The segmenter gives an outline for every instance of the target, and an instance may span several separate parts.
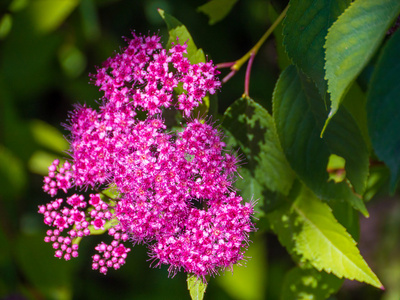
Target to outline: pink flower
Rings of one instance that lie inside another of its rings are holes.
[[[102,190],[108,187],[115,191],[112,197],[107,193],[92,193],[87,201],[83,195],[74,194],[65,200],[60,198],[39,207],[39,213],[43,214],[45,224],[55,228],[47,231],[46,242],[52,243],[56,256],[67,260],[78,256],[78,243],[83,237],[106,230],[113,239],[111,244],[101,243],[94,248],[98,253],[93,256],[92,268],[104,274],[111,268],[117,269],[123,265],[130,250],[122,243],[145,243],[156,266],[167,264],[172,275],[180,270],[202,276],[216,274],[241,260],[248,245],[248,234],[255,229],[251,221],[254,203],[244,203],[233,187],[239,160],[233,153],[226,151],[222,133],[211,123],[201,119],[187,119],[180,131],[170,131],[161,117],[166,108],[173,106],[183,112],[184,117],[189,117],[193,110],[207,93],[215,93],[220,86],[215,67],[209,62],[192,65],[184,55],[188,45],[173,44],[168,52],[162,48],[158,35],[144,36],[133,34],[133,39],[126,39],[128,45],[120,53],[109,59],[91,76],[94,84],[104,93],[99,111],[86,106],[76,106],[68,123],[71,162],[67,161],[60,168],[58,159],[49,167],[49,174],[45,177],[43,189],[54,198],[60,188],[67,193],[71,188]],[[181,84],[183,91],[174,104],[173,90]],[[143,119],[136,117],[139,109],[147,113]]]

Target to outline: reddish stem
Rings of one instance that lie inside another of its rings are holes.
[[[249,95],[249,90],[250,76],[252,64],[254,60],[255,54],[255,52],[252,52],[250,56],[246,70],[245,81],[245,89],[244,93],[247,98]]]
[[[232,67],[235,63],[236,62],[223,62],[225,63],[220,63],[216,65],[216,67],[217,69],[228,68]]]
[[[224,84],[232,77],[236,74],[237,70],[232,70],[229,74],[222,79],[222,83]]]

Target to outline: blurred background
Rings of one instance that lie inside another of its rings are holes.
[[[150,268],[145,246],[135,246],[128,257],[126,264],[119,271],[112,270],[105,276],[91,270],[91,257],[101,237],[88,237],[81,243],[79,258],[66,262],[55,258],[51,245],[43,242],[47,228],[37,210],[38,205],[49,202],[50,197],[41,190],[43,175],[47,174],[47,168],[55,158],[67,158],[65,151],[69,146],[64,137],[67,133],[62,126],[75,103],[86,103],[94,107],[101,96],[96,87],[89,84],[89,74],[108,57],[125,45],[122,36],[129,37],[132,30],[143,34],[159,32],[165,42],[168,38],[166,27],[156,8],[161,8],[185,24],[197,45],[217,64],[237,60],[253,46],[267,29],[277,15],[286,5],[288,1],[247,0],[238,1],[225,19],[210,27],[207,16],[196,10],[206,1],[164,0],[133,1],[129,0],[0,0],[0,299],[106,299],[111,297],[121,299],[189,299],[184,273],[169,279],[167,268],[156,269]],[[388,193],[383,185],[380,193],[369,202],[370,219],[361,219],[360,228],[361,232],[360,247],[363,255],[386,287],[386,292],[362,284],[346,281],[340,292],[331,299],[373,299],[400,300],[400,206],[398,198],[384,196]],[[247,254],[254,258],[248,261],[246,267],[235,267],[234,277],[230,272],[210,280],[205,299],[279,299],[285,273],[294,266],[286,250],[282,248],[274,235],[262,229],[252,236],[253,242]],[[275,38],[270,38],[255,58],[251,75],[250,96],[271,111],[271,96],[282,62],[277,60]],[[226,108],[242,95],[244,90],[244,68],[224,85],[218,97],[218,110],[221,115]],[[222,69],[221,78],[229,72]]]

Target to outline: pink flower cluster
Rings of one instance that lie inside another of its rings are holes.
[[[47,231],[46,242],[51,242],[55,251],[55,256],[67,260],[78,255],[78,244],[83,237],[106,230],[112,237],[111,244],[101,243],[94,249],[99,252],[93,256],[92,268],[106,274],[109,268],[119,269],[124,263],[130,248],[123,246],[126,242],[146,244],[155,266],[168,265],[171,274],[182,271],[203,277],[231,267],[243,258],[249,242],[248,234],[255,229],[251,221],[254,203],[244,203],[233,186],[238,160],[234,154],[226,151],[223,136],[209,121],[188,118],[182,129],[175,132],[168,130],[161,113],[173,105],[187,117],[207,93],[214,93],[221,84],[215,76],[217,72],[211,62],[192,65],[185,56],[187,45],[173,44],[169,52],[162,48],[157,35],[146,37],[134,35],[123,52],[108,59],[92,78],[94,82],[105,93],[99,111],[80,105],[71,113],[69,122],[71,162],[65,162],[60,168],[58,159],[49,168],[49,175],[45,177],[43,189],[54,198],[60,190],[67,192],[73,188],[82,190],[89,188],[99,191],[108,187],[115,190],[113,198],[107,192],[98,192],[90,195],[87,202],[83,195],[73,194],[64,200],[60,198],[39,207],[39,213],[44,214],[44,223],[56,229]],[[184,92],[174,98],[173,89],[182,86]],[[137,116],[138,108],[148,114],[142,121]]]

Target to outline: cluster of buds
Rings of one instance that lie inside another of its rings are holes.
[[[163,49],[158,35],[142,36],[133,34],[133,39],[127,39],[128,45],[120,53],[109,59],[92,76],[92,82],[104,92],[99,111],[86,106],[77,106],[71,114],[68,126],[71,159],[60,166],[57,159],[49,168],[49,175],[45,177],[43,190],[54,197],[62,190],[67,193],[72,189],[79,190],[93,189],[98,193],[90,194],[87,201],[83,195],[74,194],[64,199],[60,198],[39,207],[39,213],[44,214],[44,223],[56,229],[48,230],[45,241],[52,243],[56,257],[67,259],[78,256],[78,244],[82,238],[100,231],[108,232],[112,240],[109,244],[103,242],[94,248],[98,253],[93,255],[92,268],[106,274],[109,268],[119,269],[124,263],[131,249],[124,245],[142,243],[147,246],[154,265],[169,264],[170,275],[182,271],[202,277],[230,268],[243,258],[248,245],[249,233],[255,230],[251,220],[255,203],[245,202],[237,193],[233,185],[237,173],[238,157],[226,150],[222,134],[210,121],[190,117],[191,112],[198,106],[207,93],[213,94],[221,86],[212,62],[191,64],[185,55],[187,46],[176,43],[168,50]],[[178,131],[169,131],[162,117],[165,110],[173,107],[181,111],[186,121]],[[138,109],[146,113],[146,118],[137,118]],[[182,87],[183,91],[179,96],[172,93],[178,87]],[[114,189],[113,196],[106,192],[98,192],[107,188]]]

